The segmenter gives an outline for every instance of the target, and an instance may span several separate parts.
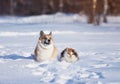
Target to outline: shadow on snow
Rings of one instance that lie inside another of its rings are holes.
[[[33,59],[34,57],[34,55],[33,55],[26,57],[15,54],[9,54],[11,55],[0,56],[0,59],[10,59],[14,60],[21,59]]]

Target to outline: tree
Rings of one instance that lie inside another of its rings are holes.
[[[55,11],[55,7],[54,2],[53,0],[49,0],[51,1],[49,3],[51,8],[53,12]]]
[[[43,7],[42,14],[43,14],[47,13],[48,9],[47,10],[47,5],[48,1],[47,0],[43,0]]]
[[[100,15],[99,11],[101,11],[99,9],[97,0],[93,0],[93,24],[95,25],[99,25],[100,23]]]
[[[88,23],[96,23],[96,8],[97,0],[92,0],[91,6],[92,4],[92,6],[87,9],[88,11]],[[90,3],[90,2],[89,1],[89,3]]]
[[[63,0],[59,0],[59,4],[60,12],[63,12],[64,3]]]
[[[104,7],[103,1],[104,2],[103,0],[92,0],[92,6],[91,11],[92,11],[91,13],[89,9],[90,14],[89,15],[88,22],[94,24],[95,25],[99,25],[101,20],[101,16],[103,15]],[[106,10],[105,13],[106,15]],[[106,20],[106,17],[105,18]]]
[[[107,23],[107,19],[106,15],[107,17],[108,5],[108,0],[104,0],[104,5],[103,18],[103,22],[106,23]]]
[[[14,0],[10,0],[10,14],[13,15],[14,13]]]

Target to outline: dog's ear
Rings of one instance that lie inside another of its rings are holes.
[[[52,36],[52,32],[51,32],[48,34]]]
[[[64,49],[68,52],[68,48]]]
[[[44,32],[42,31],[40,31],[40,36],[43,36],[44,34]]]

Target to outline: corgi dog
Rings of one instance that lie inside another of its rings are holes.
[[[39,37],[37,45],[34,51],[35,59],[36,61],[41,62],[43,61],[52,59],[57,57],[57,52],[58,52],[56,47],[54,45],[52,34],[52,32],[51,32],[48,34],[46,34],[42,31],[40,31],[40,37]]]
[[[71,48],[68,48],[64,49],[61,53],[60,60],[62,61],[63,60],[70,63],[73,62],[80,60],[79,59],[77,52],[76,53],[75,49]]]

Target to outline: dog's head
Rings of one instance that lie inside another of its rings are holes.
[[[61,59],[62,57],[65,61],[70,62],[74,62],[78,60],[79,60],[78,54],[77,53],[74,49],[70,48],[67,48],[64,50],[63,51],[61,54]]]
[[[43,46],[45,47],[49,46],[53,44],[52,32],[51,32],[48,34],[46,34],[42,31],[40,31],[39,43]]]
[[[71,57],[74,53],[74,49],[70,48],[66,48],[66,51],[69,57]]]
[[[65,53],[68,58],[72,58],[73,56],[78,57],[77,53],[74,49],[70,48],[66,48],[65,51]]]

